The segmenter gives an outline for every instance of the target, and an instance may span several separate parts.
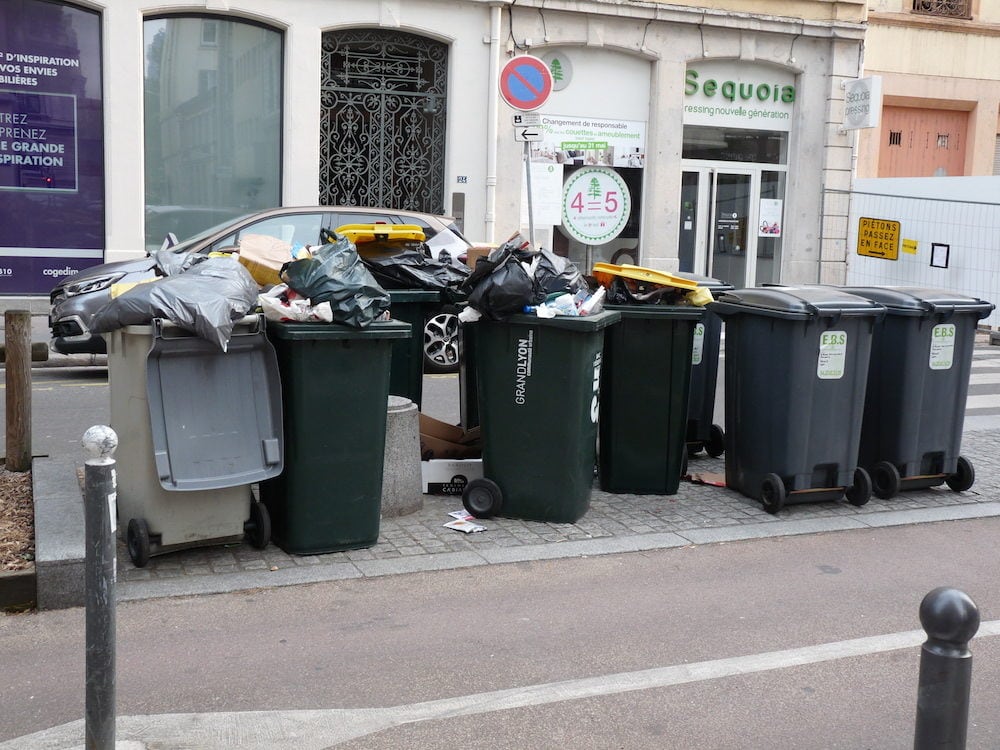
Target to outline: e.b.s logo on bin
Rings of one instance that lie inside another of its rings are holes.
[[[592,422],[596,424],[598,421],[600,401],[599,403],[601,369],[602,359],[602,353],[598,352],[595,356],[594,363],[593,396],[592,396],[590,416]]]
[[[956,324],[938,324],[932,327],[930,347],[929,366],[930,370],[948,370],[952,367],[954,360],[954,351],[956,332]]]
[[[846,331],[829,330],[821,333],[817,367],[817,378],[822,379],[839,379],[843,377],[846,369],[847,337]]]

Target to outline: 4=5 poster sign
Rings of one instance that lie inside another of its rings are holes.
[[[631,213],[630,194],[626,183],[615,170],[604,167],[585,167],[571,173],[564,184],[562,217],[564,229],[579,241],[589,245],[601,245],[611,241],[623,231]]]

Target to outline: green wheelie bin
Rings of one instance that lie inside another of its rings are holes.
[[[463,495],[463,505],[474,517],[485,518],[495,515],[558,523],[574,523],[587,512],[593,487],[605,328],[618,322],[622,315],[615,310],[582,317],[558,317],[547,319],[521,313],[501,322],[484,318],[472,325],[476,326],[476,364],[480,425],[482,433],[484,478],[470,481]]]
[[[974,467],[960,451],[977,322],[988,316],[995,307],[992,303],[943,289],[916,287],[842,287],[844,291],[872,300],[886,307],[886,316],[875,326],[858,461],[871,475],[874,495],[885,500],[904,490],[945,485],[957,492],[968,490],[974,483]]]
[[[377,542],[380,524],[380,510],[392,343],[410,336],[410,324],[394,321],[378,321],[363,329],[334,324],[267,322],[267,331],[276,351],[282,388],[285,456],[283,473],[260,484],[261,499],[271,516],[273,540],[286,552],[294,554],[314,554],[370,547]]]
[[[605,347],[603,356],[599,428],[598,472],[600,488],[605,491],[619,493],[670,495],[676,494],[687,462],[687,433],[689,395],[692,376],[692,348],[695,328],[703,320],[705,312],[703,307],[663,305],[614,305],[603,308],[621,313],[621,322],[605,330]]]
[[[869,300],[828,286],[750,288],[723,293],[708,306],[726,321],[725,396],[726,437],[725,470],[727,486],[761,502],[765,510],[775,514],[787,503],[813,502],[845,498],[857,507],[869,502],[872,487],[869,475],[857,462],[873,329],[885,308]]]
[[[410,334],[407,338],[395,340],[392,345],[389,393],[407,398],[420,408],[422,404],[424,358],[423,352],[426,321],[441,307],[441,295],[439,291],[421,290],[397,290],[391,289],[387,291],[390,297],[390,305],[389,312],[391,319],[410,324]]]

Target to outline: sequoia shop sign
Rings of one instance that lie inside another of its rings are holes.
[[[0,104],[0,294],[47,293],[60,278],[101,262],[105,243],[103,123],[99,14],[63,3],[25,0],[0,4]]]
[[[740,64],[733,61],[710,61],[691,66],[686,70],[685,89],[684,124],[695,125],[790,131],[796,96],[795,78],[791,73],[766,66]]]

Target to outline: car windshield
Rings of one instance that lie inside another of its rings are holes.
[[[171,252],[181,253],[185,252],[202,240],[215,234],[256,214],[249,213],[244,215],[224,221],[187,238],[170,248]]]

